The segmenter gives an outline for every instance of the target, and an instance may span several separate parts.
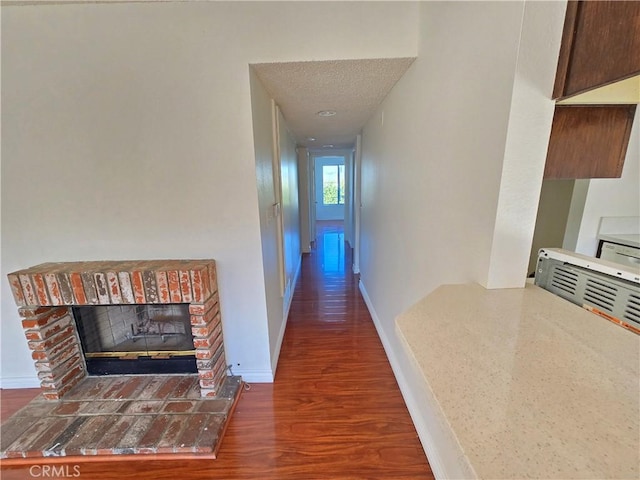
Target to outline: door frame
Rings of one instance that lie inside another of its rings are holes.
[[[310,224],[310,237],[313,243],[316,236],[316,203],[315,159],[319,157],[334,156],[344,156],[345,166],[345,238],[353,249],[353,262],[352,269],[355,274],[359,274],[360,236],[360,226],[361,204],[360,172],[362,141],[362,136],[357,134],[355,148],[347,149],[308,149],[308,180]]]
[[[318,172],[319,162],[326,158],[340,158],[334,163],[337,165],[344,165],[345,185],[344,197],[345,203],[341,205],[331,206],[326,207],[327,209],[342,210],[342,220],[345,220],[345,215],[347,207],[347,201],[350,191],[350,187],[347,183],[346,172],[349,165],[350,152],[345,150],[336,150],[326,151],[326,150],[321,153],[312,152],[311,155],[313,171],[314,171],[314,187],[315,185],[313,203],[316,214],[316,220],[318,220],[318,197],[322,194],[318,190],[318,186],[322,181],[322,177],[318,178]],[[325,162],[329,165],[333,165],[333,162]]]

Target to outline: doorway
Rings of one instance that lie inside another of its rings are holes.
[[[359,245],[360,199],[359,170],[360,160],[361,138],[358,134],[354,148],[328,151],[314,150],[302,152],[299,159],[301,175],[301,181],[308,185],[307,194],[300,200],[301,206],[301,226],[306,224],[309,232],[309,242],[310,248],[315,244],[316,236],[316,223],[332,222],[341,224],[345,242],[353,249],[353,273],[359,273]]]
[[[318,156],[314,157],[315,180],[315,212],[317,221],[340,220],[344,220],[345,216],[346,184],[345,156],[332,155],[330,156]]]

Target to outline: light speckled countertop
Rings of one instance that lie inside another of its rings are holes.
[[[640,337],[534,285],[519,289],[487,290],[477,284],[441,286],[396,319],[398,332],[409,353],[422,373],[444,423],[450,427],[464,456],[479,478],[496,479],[545,478],[636,479],[640,478]]]

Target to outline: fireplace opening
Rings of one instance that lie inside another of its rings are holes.
[[[197,373],[195,350],[191,328],[188,304],[138,304],[127,305],[73,306],[73,312],[85,359],[88,375],[185,373]]]

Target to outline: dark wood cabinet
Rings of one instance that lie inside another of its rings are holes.
[[[553,97],[555,99],[568,97],[633,76],[640,74],[640,1],[576,1],[570,0],[567,5],[567,9]]]
[[[544,175],[545,179],[615,178],[621,175],[632,126],[636,105],[602,105],[598,106],[588,105],[556,105],[548,149]]]

